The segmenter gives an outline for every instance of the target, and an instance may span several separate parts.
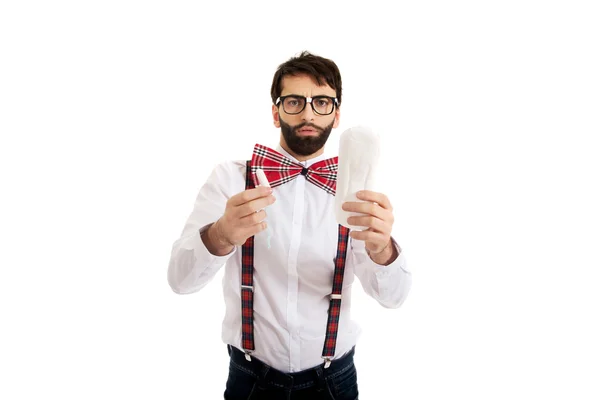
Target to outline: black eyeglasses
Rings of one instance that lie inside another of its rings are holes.
[[[338,102],[337,98],[328,96],[321,96],[307,97],[295,95],[279,96],[275,103],[278,106],[281,102],[284,112],[291,115],[300,114],[306,106],[307,102],[310,103],[314,112],[319,115],[327,115],[331,114],[336,106],[338,106]]]

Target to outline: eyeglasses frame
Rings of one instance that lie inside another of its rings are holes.
[[[303,96],[291,94],[292,95],[281,96],[276,99],[275,104],[277,107],[281,104],[284,112],[289,115],[297,115],[302,113],[306,107],[307,104],[310,103],[312,109],[315,114],[323,116],[327,115],[331,115],[338,106],[339,108],[339,103],[337,98],[331,96],[321,95],[310,97]],[[283,107],[283,101],[289,97],[304,98],[305,102],[302,109],[296,113],[288,113]],[[335,107],[332,107],[332,111],[326,114],[319,113],[315,108],[313,102],[314,99],[318,99],[320,98],[327,98],[333,101]]]

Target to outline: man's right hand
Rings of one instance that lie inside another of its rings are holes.
[[[202,234],[202,239],[207,248],[212,254],[221,256],[229,253],[233,250],[234,246],[239,246],[245,243],[248,238],[264,230],[267,228],[265,208],[275,202],[275,198],[272,194],[272,188],[259,186],[253,189],[249,189],[235,195],[227,201],[226,208],[224,215],[207,230]]]

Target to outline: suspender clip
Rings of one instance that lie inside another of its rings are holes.
[[[324,369],[325,368],[326,369],[330,366],[331,362],[331,358],[329,357],[322,357],[325,361]]]
[[[251,351],[247,350],[244,351],[246,360],[250,362],[251,361],[252,361],[250,354],[251,354]]]

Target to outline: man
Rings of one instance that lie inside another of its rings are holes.
[[[340,71],[333,61],[305,52],[280,65],[274,76],[271,90],[273,123],[281,130],[279,146],[273,150],[257,144],[250,164],[243,161],[221,163],[216,167],[201,190],[181,236],[174,244],[168,271],[169,284],[177,294],[197,292],[225,265],[223,284],[226,309],[221,335],[231,357],[229,376],[226,384],[225,399],[358,399],[357,377],[353,357],[359,328],[350,318],[352,284],[356,275],[366,292],[386,308],[399,307],[408,294],[411,282],[400,247],[390,236],[393,223],[392,205],[385,194],[368,191],[357,194],[363,202],[346,202],[343,209],[361,214],[348,219],[348,224],[369,227],[363,231],[349,231],[336,223],[334,208],[335,181],[330,175],[337,170],[336,159],[324,160],[324,146],[332,129],[339,125],[342,88]],[[255,174],[258,168],[265,169],[273,188],[258,186]],[[277,176],[277,170],[291,167]]]

